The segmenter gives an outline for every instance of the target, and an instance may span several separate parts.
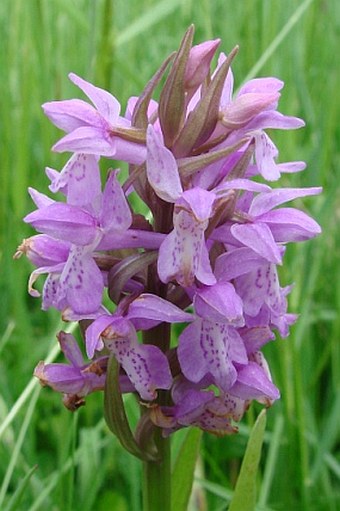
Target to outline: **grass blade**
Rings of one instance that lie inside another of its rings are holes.
[[[21,501],[24,494],[26,488],[33,474],[39,466],[35,465],[28,472],[22,480],[4,509],[4,511],[15,511],[19,509],[19,505]]]
[[[171,511],[186,511],[191,492],[194,476],[194,471],[199,450],[202,435],[202,431],[196,428],[191,428],[187,433],[177,457],[172,473],[172,496]]]
[[[252,511],[255,509],[256,501],[256,481],[257,471],[260,459],[264,433],[266,424],[266,411],[262,410],[255,423],[250,435],[237,482],[234,495],[229,508],[229,511]]]

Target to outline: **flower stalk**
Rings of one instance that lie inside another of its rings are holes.
[[[231,64],[238,51],[238,46],[227,55],[219,53],[215,71],[210,69],[220,41],[215,40],[193,45],[194,29],[191,25],[184,36],[177,52],[168,56],[138,97],[130,98],[124,115],[116,97],[72,73],[68,77],[91,101],[76,99],[48,102],[42,106],[49,119],[66,134],[53,146],[54,151],[74,153],[60,171],[46,167],[50,191],[65,196],[60,202],[32,188],[28,189],[36,208],[23,219],[39,232],[19,245],[15,258],[25,254],[35,267],[29,279],[29,294],[41,296],[34,284],[41,275],[47,275],[42,292],[42,309],[59,309],[64,321],[79,321],[84,351],[72,335],[61,332],[57,338],[68,363],[38,364],[34,372],[42,383],[63,394],[64,405],[73,411],[84,405],[89,394],[104,390],[104,411],[107,424],[126,450],[144,462],[144,510],[171,510],[170,436],[179,429],[194,426],[219,436],[237,433],[237,425],[254,399],[269,408],[280,396],[261,348],[277,336],[286,337],[297,316],[288,312],[287,298],[292,286],[280,286],[278,266],[282,265],[287,243],[309,240],[321,232],[318,223],[302,211],[285,205],[292,200],[320,194],[321,188],[281,188],[275,185],[282,174],[304,170],[304,162],[278,162],[279,152],[266,129],[298,129],[305,123],[277,111],[283,82],[271,76],[248,81],[234,94]],[[135,432],[131,430],[124,408],[123,393],[134,393],[140,405],[141,416]],[[123,183],[118,169],[110,170],[103,184],[101,178],[100,159],[122,160],[129,165],[129,177]],[[130,198],[134,191],[150,210],[145,217]],[[179,339],[171,337],[173,324],[184,323]],[[154,93],[164,81],[158,100]]]
[[[157,429],[154,434],[154,440],[157,450],[158,455],[160,459],[156,461],[145,461],[143,464],[143,511],[156,511],[160,509],[167,511],[171,511],[171,437],[165,438],[163,437],[160,429]]]

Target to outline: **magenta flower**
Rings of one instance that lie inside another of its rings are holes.
[[[125,159],[131,163],[142,163],[145,159],[145,147],[138,143],[127,141],[117,135],[117,128],[125,128],[130,126],[127,120],[120,116],[120,105],[117,99],[106,91],[91,84],[73,73],[69,73],[69,79],[80,88],[91,101],[94,106],[78,99],[50,102],[43,105],[44,112],[55,125],[67,133],[54,147],[54,150],[59,152],[68,151],[95,155],[118,159]]]
[[[57,278],[49,279],[45,286],[44,301],[44,308],[54,306],[61,310],[69,306],[77,313],[93,313],[100,307],[104,285],[104,278],[93,257],[94,252],[106,233],[123,232],[129,228],[132,220],[130,210],[116,177],[116,173],[112,172],[109,177],[99,202],[100,207],[92,213],[78,206],[61,203],[53,203],[41,208],[26,216],[24,220],[32,224],[37,229],[46,234],[62,241],[71,243],[67,261],[58,267],[47,268],[48,273],[59,274]],[[46,271],[40,269],[39,273]]]
[[[254,399],[269,407],[280,395],[261,349],[279,333],[284,338],[298,315],[289,312],[287,297],[293,285],[281,285],[277,267],[283,264],[287,243],[309,240],[320,233],[320,226],[307,213],[285,205],[292,200],[320,194],[321,188],[272,188],[267,182],[277,181],[282,173],[296,173],[306,167],[303,162],[279,162],[278,149],[267,133],[268,129],[296,129],[305,125],[301,119],[284,115],[278,111],[282,81],[271,76],[247,81],[234,95],[231,65],[237,50],[219,56],[216,70],[209,70],[220,41],[215,40],[192,46],[193,27],[186,34],[178,51],[167,59],[138,97],[129,98],[125,117],[121,114],[119,101],[108,92],[71,73],[69,78],[88,97],[92,104],[80,99],[48,102],[43,106],[45,113],[55,125],[66,133],[53,150],[73,152],[61,171],[46,167],[51,193],[63,193],[63,203],[30,188],[30,193],[37,209],[23,219],[40,233],[19,245],[16,258],[24,252],[36,267],[29,278],[29,293],[39,297],[39,291],[33,287],[39,275],[47,274],[42,294],[42,308],[54,307],[61,311],[64,320],[80,322],[84,345],[89,361],[85,363],[74,337],[63,333],[58,337],[69,364],[39,364],[35,373],[43,383],[66,395],[65,404],[74,409],[93,391],[105,389],[106,416],[109,425],[123,443],[139,453],[152,444],[145,437],[156,427],[162,428],[165,437],[180,428],[192,425],[219,435],[237,432],[236,425]],[[119,392],[135,392],[147,406],[134,435],[124,438],[124,405]],[[127,178],[117,170],[110,170],[102,184],[99,158],[119,159],[129,164]],[[171,326],[185,322],[178,337],[171,335]],[[154,93],[161,88],[158,99]]]
[[[61,190],[66,195],[68,204],[81,207],[91,204],[101,193],[101,186],[100,171],[98,163],[98,158],[88,154],[74,153],[65,165],[60,173],[50,168],[46,167],[46,172],[51,181],[50,190],[55,193]]]
[[[55,363],[51,364],[44,364],[44,362],[40,362],[35,369],[34,375],[38,377],[42,385],[47,385],[55,390],[68,396],[66,402],[70,404],[72,403],[80,405],[83,404],[81,398],[94,391],[103,390],[105,382],[105,370],[104,359],[99,359],[91,363],[85,363],[82,354],[74,337],[70,334],[60,332],[58,339],[61,349],[68,360],[70,364]]]
[[[97,318],[88,328],[86,332],[86,347],[88,356],[92,358],[96,350],[101,351],[104,347],[113,353],[137,391],[144,400],[154,400],[157,396],[156,389],[170,389],[172,378],[167,359],[158,346],[139,344],[134,324],[142,329],[147,329],[163,321],[174,323],[186,321],[192,321],[191,315],[182,311],[170,303],[156,296],[146,294],[140,296],[132,302],[126,316],[121,316],[118,311],[112,315],[103,315]]]

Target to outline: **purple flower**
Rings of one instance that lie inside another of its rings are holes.
[[[187,321],[192,321],[192,316],[182,311],[172,304],[156,296],[146,294],[140,296],[131,303],[127,315],[123,317],[118,311],[112,315],[103,315],[97,318],[86,330],[86,347],[88,356],[92,358],[96,350],[101,350],[105,347],[114,354],[142,399],[151,401],[157,397],[156,389],[170,389],[172,382],[172,378],[166,355],[156,346],[139,344],[135,328],[147,329],[163,321],[171,323]]]
[[[81,399],[92,392],[99,390],[103,390],[105,382],[105,369],[106,359],[99,359],[87,364],[84,362],[82,354],[74,337],[70,334],[63,332],[59,332],[58,339],[62,351],[71,364],[63,364],[59,363],[47,364],[40,362],[35,369],[34,374],[40,381],[42,385],[47,385],[58,392],[61,392],[67,396],[65,402],[71,407],[78,407],[85,402]]]
[[[211,61],[215,54],[220,43],[220,39],[206,41],[191,48],[188,61],[186,66],[185,77],[185,87],[188,92],[188,96],[191,97],[192,95],[203,82],[208,75],[209,74]]]
[[[130,126],[129,122],[120,115],[120,105],[117,99],[106,91],[91,84],[73,73],[68,76],[72,82],[79,87],[92,102],[94,106],[78,99],[50,102],[43,105],[44,112],[55,125],[67,133],[53,148],[57,152],[70,151],[108,157],[118,159],[125,159],[131,163],[142,163],[145,159],[145,147],[140,144],[124,140],[116,134],[117,128],[125,128]]]
[[[248,133],[254,135],[255,145],[255,160],[257,168],[257,173],[261,174],[266,180],[273,181],[279,179],[281,172],[290,171],[292,164],[278,164],[276,160],[278,155],[278,150],[267,134],[263,130],[268,128],[275,129],[296,129],[304,126],[304,122],[298,118],[283,115],[276,111],[279,97],[279,91],[283,86],[283,82],[275,78],[270,77],[253,79],[242,86],[235,98],[232,97],[233,81],[232,71],[229,69],[220,104],[220,123],[216,128],[212,138],[228,133],[227,144],[232,144],[241,139]],[[294,162],[294,171],[301,170],[306,166],[301,162]],[[223,64],[226,58],[222,53],[219,59],[219,67]]]
[[[276,265],[269,263],[263,258],[258,256],[255,252],[248,248],[239,248],[221,255],[216,262],[216,274],[220,282],[232,280],[235,284],[235,288],[243,304],[243,308],[246,325],[250,327],[270,325],[272,327],[277,328],[282,336],[287,336],[289,326],[296,321],[296,314],[287,314],[287,302],[286,297],[291,289],[291,285],[284,288],[280,288]]]
[[[212,235],[213,239],[237,246],[247,246],[270,263],[282,264],[282,251],[278,243],[285,243],[293,241],[301,241],[312,238],[321,232],[320,226],[314,220],[304,213],[294,208],[288,208],[272,209],[279,205],[296,198],[311,195],[315,195],[321,192],[321,188],[303,188],[299,189],[277,189],[259,193],[244,210],[240,210],[240,218],[244,222],[233,222],[229,221],[216,229]]]
[[[68,306],[80,314],[94,312],[100,307],[104,285],[103,276],[93,257],[94,252],[107,232],[111,235],[116,232],[121,233],[128,229],[132,220],[131,213],[125,197],[116,177],[116,172],[111,172],[99,202],[99,206],[91,212],[78,206],[60,203],[53,203],[41,208],[26,216],[24,220],[30,223],[37,229],[64,242],[72,242],[66,262],[58,267],[48,268],[48,273],[58,274],[58,276],[48,280],[48,285],[45,285],[44,302],[44,308],[54,306],[61,310]],[[46,273],[45,269],[40,268],[39,273]]]
[[[270,375],[267,370],[262,369],[263,361],[250,362],[240,373],[239,378],[229,392],[222,392],[218,395],[207,388],[207,381],[203,381],[193,384],[181,376],[176,379],[172,388],[172,394],[173,406],[164,406],[154,407],[150,412],[151,420],[157,425],[163,429],[163,435],[167,436],[177,430],[189,426],[195,426],[219,436],[232,434],[238,431],[234,421],[239,422],[248,407],[252,398],[267,405],[280,396],[276,387],[272,384]]]
[[[197,383],[205,377],[211,377],[216,386],[226,392],[230,389],[237,379],[237,369],[235,364],[247,364],[248,360],[245,348],[242,340],[236,328],[244,325],[242,302],[231,283],[214,285],[202,290],[198,290],[194,297],[194,305],[197,316],[196,320],[185,329],[179,337],[178,356],[181,368],[184,375],[188,380]]]
[[[303,121],[277,112],[283,82],[271,77],[249,80],[233,95],[233,76],[230,66],[237,48],[227,57],[221,53],[215,72],[209,70],[220,40],[209,41],[192,47],[193,27],[189,27],[176,55],[169,57],[151,79],[140,95],[129,99],[125,118],[120,115],[120,104],[114,96],[71,73],[69,78],[92,102],[75,99],[47,103],[42,107],[50,120],[67,134],[53,147],[57,151],[74,152],[60,172],[48,167],[45,171],[51,182],[50,191],[64,194],[66,202],[61,203],[33,189],[29,191],[37,209],[23,219],[41,233],[23,241],[14,257],[24,253],[36,267],[29,280],[29,292],[34,296],[40,295],[33,285],[40,274],[47,274],[42,295],[42,308],[56,307],[66,321],[82,321],[88,362],[84,361],[74,338],[62,332],[58,338],[69,364],[39,364],[34,372],[42,382],[65,394],[65,405],[73,409],[82,404],[85,395],[104,388],[108,356],[114,356],[120,367],[119,386],[121,392],[137,392],[143,401],[149,402],[137,429],[136,442],[145,443],[144,433],[155,425],[161,428],[165,436],[183,427],[193,425],[218,435],[232,433],[253,399],[270,406],[280,396],[261,350],[264,345],[275,338],[275,331],[285,338],[297,316],[288,311],[287,296],[293,286],[281,286],[277,268],[283,261],[287,243],[308,240],[321,232],[319,225],[303,211],[282,205],[292,200],[319,194],[320,188],[272,188],[264,182],[278,180],[282,172],[293,173],[306,167],[302,161],[278,163],[278,149],[266,133],[266,129],[294,129],[303,126]],[[99,158],[120,159],[129,164],[126,182],[118,182],[125,174],[111,169],[102,188]],[[170,336],[170,326],[177,323],[186,323],[177,339]],[[152,97],[156,88],[161,88],[159,103]]]
[[[189,287],[193,284],[195,277],[204,284],[209,285],[215,284],[216,280],[211,269],[207,248],[204,235],[213,211],[213,205],[215,198],[215,193],[198,188],[194,188],[184,192],[175,204],[173,219],[174,229],[166,238],[161,245],[159,250],[158,267],[158,273],[162,282],[168,282],[174,279],[181,285],[185,287]]]
[[[149,125],[147,131],[147,147],[146,170],[149,183],[157,195],[160,198],[167,202],[175,202],[181,195],[183,191],[176,160],[171,151],[164,146],[152,125]]]
[[[65,165],[60,173],[50,168],[46,168],[46,172],[51,180],[50,190],[55,193],[62,190],[66,194],[68,204],[81,207],[91,204],[101,193],[101,188],[100,171],[98,163],[98,158],[88,154],[74,153]]]

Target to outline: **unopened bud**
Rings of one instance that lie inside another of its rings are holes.
[[[185,74],[185,88],[191,96],[203,82],[209,73],[211,61],[220,43],[220,38],[215,40],[207,41],[191,48]]]
[[[267,109],[268,107],[279,99],[280,95],[279,93],[264,94],[260,93],[247,93],[239,96],[232,102],[225,107],[222,113],[221,121],[223,125],[230,130],[234,130],[242,128],[261,112]]]

